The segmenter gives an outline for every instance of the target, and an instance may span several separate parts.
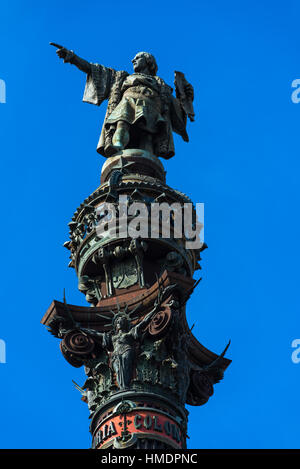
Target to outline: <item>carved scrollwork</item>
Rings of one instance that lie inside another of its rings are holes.
[[[148,327],[148,331],[150,335],[156,340],[165,335],[172,323],[172,319],[178,312],[179,304],[176,298],[176,294],[172,293],[172,292],[176,291],[177,285],[175,284],[166,288],[163,293],[163,295],[161,291],[158,296],[161,306],[158,312],[154,316]]]
[[[151,322],[148,328],[149,334],[157,339],[165,333],[168,329],[169,328],[172,316],[172,312],[170,308],[166,308],[156,313]]]
[[[94,357],[95,342],[94,339],[82,331],[80,330],[72,330],[67,332],[64,337],[60,344],[61,351],[64,357],[72,366],[77,367],[82,366],[84,361],[90,358]]]

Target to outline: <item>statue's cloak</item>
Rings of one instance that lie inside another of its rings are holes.
[[[159,97],[162,111],[156,118],[160,125],[157,132],[153,131],[153,146],[154,154],[167,159],[175,155],[172,131],[178,133],[185,141],[189,141],[186,131],[186,115],[179,102],[172,94],[172,88],[165,83],[162,79],[157,76],[153,76],[137,74],[130,75],[125,71],[119,71],[96,64],[91,64],[91,73],[87,77],[83,101],[100,106],[104,100],[108,100],[108,105],[106,114],[97,148],[97,152],[108,158],[112,153],[112,139],[116,128],[117,120],[114,116],[120,115],[120,120],[123,120],[122,113],[128,115],[128,99],[123,99],[124,89],[127,89],[125,80],[129,77],[134,79],[138,77],[148,83],[152,82]],[[135,124],[134,116],[131,121],[129,119],[129,124]],[[147,115],[147,103],[144,106],[145,115]]]

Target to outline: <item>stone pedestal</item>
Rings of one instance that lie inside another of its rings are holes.
[[[200,268],[200,253],[206,248],[204,244],[187,250],[185,232],[179,237],[175,217],[171,213],[169,236],[164,232],[164,218],[159,215],[156,230],[151,231],[153,220],[149,215],[154,205],[163,204],[167,207],[176,204],[177,208],[192,203],[187,196],[167,185],[163,166],[157,157],[141,150],[126,150],[106,160],[102,170],[101,184],[76,210],[70,224],[70,238],[64,245],[70,252],[70,267],[75,268],[78,279],[78,287],[91,306],[82,307],[56,301],[51,304],[41,322],[61,341],[61,351],[70,365],[77,367],[84,366],[88,380],[77,388],[90,409],[92,442],[94,448],[186,448],[187,414],[185,403],[197,406],[205,404],[213,392],[213,385],[221,380],[230,360],[224,358],[225,351],[219,356],[208,350],[193,336],[186,319],[186,304],[195,287],[194,272]],[[120,237],[120,228],[124,228],[124,209],[128,211],[126,220],[127,226],[136,216],[134,210],[139,203],[145,208],[138,218],[143,228],[139,237],[130,237],[130,230]],[[196,221],[196,213],[192,205],[193,220]],[[112,210],[109,218],[106,211],[110,206]],[[117,229],[113,229],[113,220]]]

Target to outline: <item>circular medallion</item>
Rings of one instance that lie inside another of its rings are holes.
[[[172,314],[171,310],[166,308],[167,309],[162,310],[155,314],[149,326],[149,331],[150,335],[154,336],[158,336],[161,335],[166,332],[170,324],[171,320]]]
[[[77,367],[82,366],[84,359],[88,358],[93,351],[95,347],[95,343],[93,339],[83,332],[79,330],[72,330],[67,333],[63,339],[60,344],[60,348],[62,353],[64,357],[72,366]]]
[[[93,339],[83,332],[79,330],[72,330],[66,334],[63,340],[63,344],[67,351],[74,354],[79,356],[86,355],[90,354],[95,348],[95,343]]]

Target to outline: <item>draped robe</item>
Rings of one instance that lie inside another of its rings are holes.
[[[123,120],[133,127],[137,127],[153,135],[153,151],[155,155],[168,159],[175,155],[172,131],[178,133],[187,142],[188,136],[186,130],[186,115],[179,102],[172,94],[172,88],[165,83],[160,77],[138,73],[130,75],[124,71],[119,71],[97,64],[91,64],[91,73],[87,75],[83,101],[100,106],[104,100],[108,100],[107,111],[96,151],[107,158],[113,154],[112,140],[118,120]]]

